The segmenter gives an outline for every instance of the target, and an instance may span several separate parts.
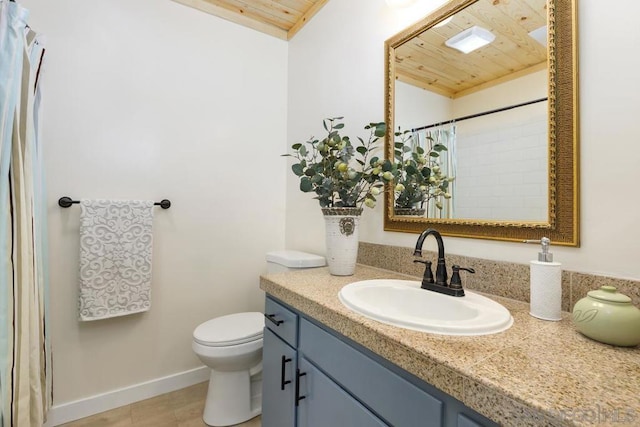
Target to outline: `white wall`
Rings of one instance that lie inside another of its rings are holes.
[[[397,131],[399,126],[403,132],[404,131],[448,120],[454,117],[453,108],[454,100],[449,98],[400,81],[396,79],[395,86],[395,103],[396,107],[394,111],[395,118],[394,123],[395,127],[394,131]]]
[[[640,202],[636,195],[635,184],[640,178],[637,109],[640,98],[640,82],[635,73],[640,66],[640,57],[631,54],[640,35],[640,27],[633,22],[640,6],[632,2],[603,2],[588,0],[579,2],[578,37],[579,42],[581,210],[581,248],[554,248],[556,258],[568,269],[636,279],[640,279],[640,228],[638,224]],[[292,143],[308,136],[308,132],[319,132],[321,118],[333,115],[344,115],[351,129],[357,129],[364,121],[381,120],[384,115],[384,41],[402,29],[405,23],[380,0],[331,0],[320,12],[290,43],[289,68],[288,140]],[[324,239],[322,217],[315,201],[298,190],[295,176],[287,174],[287,243],[290,247],[324,252]],[[447,237],[445,246],[450,253],[523,263],[535,258],[536,248],[521,244]],[[361,222],[361,241],[410,247],[415,244],[416,234],[383,232],[382,207],[380,203],[374,211],[366,211]]]
[[[384,53],[383,42],[391,35],[402,28],[405,22],[390,13],[383,0],[331,0],[322,9],[289,43],[288,145],[305,140],[311,135],[318,136],[323,135],[322,118],[345,116],[343,133],[352,137],[369,135],[363,128],[365,124],[384,120],[383,100],[384,92]],[[325,252],[323,218],[317,201],[309,193],[301,193],[298,188],[299,182],[287,166],[287,226],[286,241],[289,248],[321,253]],[[371,233],[378,227],[381,235],[382,201],[375,210],[366,209],[360,225],[363,238],[371,240]]]
[[[455,98],[452,108],[454,117],[458,117],[475,114],[484,111],[501,108],[510,105],[527,102],[536,99],[547,97],[547,87],[548,71],[546,69],[525,75],[514,80],[510,80],[467,95],[459,98]]]
[[[202,366],[191,350],[192,331],[200,322],[231,312],[263,309],[263,294],[258,287],[266,250],[284,248],[285,167],[276,167],[286,140],[287,43],[169,1],[128,0],[25,0],[20,3],[31,10],[30,26],[48,36],[44,81],[45,101],[43,130],[48,188],[51,283],[51,327],[54,357],[54,405]],[[79,208],[60,209],[55,202],[64,195],[76,198],[170,199],[174,205],[167,211],[157,208],[154,221],[154,257],[151,311],[146,313],[82,324],[76,320]]]

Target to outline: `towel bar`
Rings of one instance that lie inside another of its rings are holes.
[[[81,202],[78,200],[72,200],[70,197],[64,196],[58,200],[58,204],[60,207],[67,208],[71,206],[73,204],[78,204]],[[159,202],[155,202],[154,205],[159,206],[163,209],[168,209],[171,207],[171,203],[169,199],[164,199]]]

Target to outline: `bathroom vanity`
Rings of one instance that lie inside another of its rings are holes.
[[[416,377],[396,367],[363,347],[277,300],[268,296],[265,307],[265,314],[268,320],[265,325],[263,355],[263,406],[262,427],[388,426],[448,426],[469,427],[496,426],[494,423]]]
[[[640,421],[640,351],[636,348],[617,348],[591,341],[575,331],[566,313],[562,322],[544,322],[528,315],[528,304],[500,297],[494,298],[511,311],[515,322],[509,330],[498,334],[472,337],[444,336],[403,329],[370,320],[348,310],[338,299],[338,292],[345,285],[354,281],[383,278],[416,279],[385,270],[359,265],[354,276],[345,277],[331,276],[326,268],[287,273],[267,274],[261,278],[261,288],[267,292],[263,363],[263,427],[312,426],[489,426],[500,425],[523,426],[606,425],[638,425]]]

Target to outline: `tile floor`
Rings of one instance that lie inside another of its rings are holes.
[[[204,382],[199,384],[115,409],[62,425],[66,427],[185,427],[207,427],[202,420],[202,416],[208,383]],[[238,427],[261,427],[260,416],[249,421],[238,425]]]

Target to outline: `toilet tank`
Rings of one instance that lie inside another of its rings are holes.
[[[268,273],[291,271],[302,269],[315,268],[325,266],[326,262],[325,258],[321,256],[304,252],[291,250],[285,250],[281,251],[275,251],[266,253],[267,269]]]

